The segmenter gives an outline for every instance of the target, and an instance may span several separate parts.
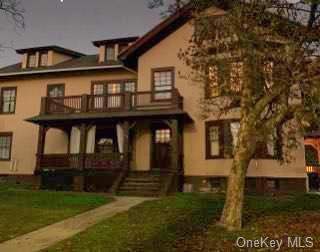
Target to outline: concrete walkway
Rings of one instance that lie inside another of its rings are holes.
[[[40,229],[0,244],[0,252],[33,252],[41,250],[51,246],[58,242],[69,238],[97,223],[106,218],[111,217],[120,212],[125,211],[136,205],[150,199],[146,198],[128,197],[116,197],[116,201],[105,205],[62,221]]]

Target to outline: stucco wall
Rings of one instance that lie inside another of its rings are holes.
[[[13,132],[12,155],[12,160],[8,162],[0,161],[0,174],[32,174],[35,167],[35,156],[37,148],[38,132],[38,126],[24,121],[27,118],[38,115],[40,111],[40,105],[41,97],[46,96],[48,84],[65,83],[65,95],[80,95],[86,93],[90,93],[91,87],[91,81],[96,80],[112,80],[136,78],[135,75],[126,71],[113,71],[111,72],[105,71],[103,72],[92,72],[80,75],[75,73],[56,76],[53,75],[40,78],[31,78],[15,80],[0,81],[0,88],[5,87],[17,87],[16,113],[13,115],[0,115],[0,132]],[[45,149],[46,153],[66,153],[67,143],[66,135],[62,131],[56,130],[50,130],[46,139],[46,145]],[[16,169],[12,170],[12,164],[16,159]]]
[[[184,129],[184,167],[186,176],[225,176],[229,174],[232,160],[225,159],[205,160],[205,122],[199,118],[199,101],[204,96],[203,87],[200,83],[195,83],[189,75],[190,70],[177,56],[180,50],[187,49],[193,30],[191,24],[186,24],[144,54],[139,59],[138,82],[138,90],[151,90],[151,68],[175,67],[175,86],[184,98],[184,109],[194,119],[194,124],[186,125]],[[288,177],[305,177],[305,162],[303,140],[301,140],[301,146],[299,150],[294,152],[295,161],[288,165],[280,166],[278,162],[273,160],[255,160],[250,165],[248,176]],[[146,164],[149,157],[143,153],[137,158]],[[236,112],[232,115],[228,115],[229,118],[235,118]],[[207,120],[213,120],[213,117]]]

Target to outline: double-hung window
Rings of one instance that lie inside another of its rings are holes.
[[[237,146],[238,136],[240,128],[240,123],[236,120],[223,120],[219,121],[211,121],[206,123],[206,158],[208,159],[223,158],[227,158],[232,156],[235,148]]]
[[[13,114],[15,113],[16,103],[17,88],[15,87],[7,87],[1,89],[1,113],[4,114]]]
[[[219,157],[221,152],[220,150],[221,146],[220,143],[220,139],[221,135],[220,128],[218,125],[208,125],[207,134],[207,149],[208,147],[207,156],[210,157]]]
[[[11,157],[12,138],[12,133],[1,133],[0,131],[0,161],[10,161]]]
[[[172,92],[174,84],[174,69],[172,68],[167,68],[165,69],[156,69],[152,71],[153,85],[153,91],[154,93],[153,98],[156,100],[164,100],[171,99],[172,97]]]

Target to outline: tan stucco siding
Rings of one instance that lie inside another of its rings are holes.
[[[14,115],[0,115],[0,132],[13,132],[12,158],[10,162],[0,162],[0,174],[32,174],[35,167],[35,156],[37,148],[38,132],[38,126],[24,121],[27,118],[38,115],[40,111],[40,105],[41,97],[47,96],[47,84],[65,84],[65,96],[74,95],[89,94],[91,90],[91,82],[95,80],[102,80],[135,79],[135,75],[126,71],[117,71],[109,72],[105,71],[99,73],[95,72],[83,74],[71,74],[58,77],[47,77],[42,79],[36,78],[31,78],[12,81],[0,81],[0,88],[5,87],[17,87],[16,111]],[[67,141],[66,136],[62,131],[56,130],[50,130],[46,139],[46,145],[45,149],[46,153],[65,153],[67,150]],[[12,171],[12,165],[16,160],[16,170]]]
[[[149,170],[150,168],[150,162],[151,154],[150,150],[151,138],[150,125],[147,123],[139,123],[137,126],[136,134],[135,151],[135,162],[136,166],[135,169],[138,170]]]
[[[199,102],[204,94],[202,85],[193,81],[191,76],[189,76],[190,70],[178,56],[179,51],[187,48],[190,39],[192,35],[193,29],[190,24],[186,24],[144,54],[139,58],[138,79],[138,89],[142,91],[147,90],[151,90],[151,72],[152,68],[170,67],[175,67],[175,86],[184,98],[184,109],[194,119],[194,124],[189,125],[184,127],[184,165],[185,175],[194,176],[227,176],[230,170],[232,160],[223,159],[205,160],[205,122],[199,118]],[[285,177],[306,177],[305,169],[304,148],[302,144],[300,149],[294,153],[295,161],[288,165],[280,166],[278,162],[273,160],[258,160],[251,163],[247,176]],[[146,155],[141,150],[141,155],[137,158],[141,160],[146,159]],[[231,119],[235,115],[229,115]],[[216,119],[212,116],[211,120]]]

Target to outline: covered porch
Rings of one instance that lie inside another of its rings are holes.
[[[73,190],[89,190],[95,186],[87,185],[99,180],[100,186],[105,191],[116,193],[123,187],[127,186],[126,179],[134,174],[134,177],[141,176],[145,178],[150,176],[159,178],[160,192],[165,194],[169,191],[175,176],[183,176],[183,161],[182,136],[184,121],[180,116],[173,115],[164,117],[159,117],[116,119],[82,120],[58,121],[40,124],[36,168],[36,174],[63,174],[72,178]]]

